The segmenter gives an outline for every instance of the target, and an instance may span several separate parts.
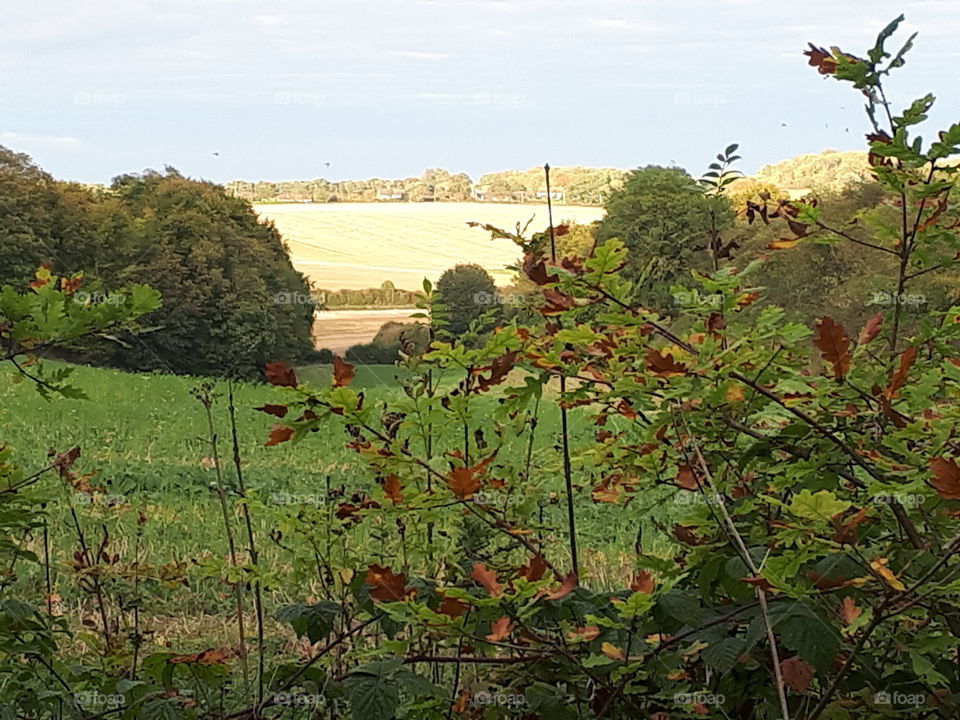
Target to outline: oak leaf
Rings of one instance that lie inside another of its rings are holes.
[[[929,467],[935,478],[930,482],[941,498],[948,500],[960,500],[960,468],[954,460],[943,457],[938,457],[930,460]]]
[[[620,649],[608,642],[601,643],[601,652],[608,658],[612,660],[617,660],[621,661],[625,660],[625,656]]]
[[[470,605],[459,599],[451,597],[443,597],[438,608],[438,613],[446,615],[452,619],[455,619],[465,614]]]
[[[636,575],[630,585],[630,589],[634,592],[640,592],[646,594],[652,594],[655,586],[655,582],[651,574],[645,570],[640,570]]]
[[[333,383],[334,387],[346,387],[351,381],[355,374],[354,366],[341,359],[340,356],[335,356],[333,360]]]
[[[888,560],[887,558],[879,558],[870,563],[870,568],[885,581],[890,587],[902,593],[906,588],[890,569],[886,567]]]
[[[850,352],[850,340],[841,325],[826,315],[825,317],[817,318],[813,343],[820,350],[822,358],[831,364],[835,378],[840,380],[849,372],[851,359]]]
[[[298,384],[295,372],[292,368],[287,367],[283,362],[266,363],[265,370],[265,376],[268,383],[279,386],[283,386],[296,387]]]
[[[383,489],[385,496],[395,505],[397,505],[403,501],[403,497],[401,485],[399,480],[396,475],[391,475],[384,480]]]
[[[287,441],[293,436],[294,432],[293,428],[277,424],[273,427],[270,433],[268,441],[265,444],[265,446],[274,446]]]
[[[369,592],[371,598],[379,602],[400,602],[416,594],[416,588],[406,588],[406,576],[402,573],[394,573],[391,569],[377,565],[371,563],[368,568],[365,579],[366,584],[372,588]]]
[[[497,581],[495,573],[487,568],[484,563],[473,563],[471,575],[471,578],[487,590],[491,597],[497,597],[502,594],[504,586]]]
[[[853,596],[847,596],[842,601],[840,607],[840,614],[845,626],[851,625],[856,619],[862,615],[863,610],[857,606]]]
[[[550,600],[557,600],[562,598],[569,594],[577,585],[577,577],[573,572],[569,572],[564,578],[559,586],[554,590],[546,593],[546,598]]]
[[[870,343],[879,333],[882,327],[883,317],[883,313],[878,313],[868,318],[858,337],[858,345],[865,345]]]
[[[787,687],[796,692],[805,692],[809,687],[814,675],[814,668],[810,665],[797,657],[792,657],[782,662],[780,668],[784,683]]]
[[[488,641],[493,642],[498,642],[508,637],[515,625],[508,616],[503,616],[491,624],[491,633],[485,636]]]
[[[264,404],[266,405],[256,407],[255,410],[281,418],[285,417],[288,412],[288,408],[286,405],[276,404]]]
[[[595,625],[590,625],[588,626],[575,628],[567,633],[567,638],[572,642],[589,642],[599,636],[600,632],[599,628]]]
[[[539,580],[543,577],[548,567],[545,560],[542,555],[536,555],[530,559],[527,563],[520,568],[518,574],[522,577],[531,582]]]
[[[906,349],[900,356],[900,362],[898,368],[893,375],[888,386],[883,392],[884,397],[891,400],[898,397],[900,389],[905,382],[908,374],[917,356],[917,349],[914,345]]]
[[[660,377],[673,377],[685,375],[687,371],[686,366],[676,361],[671,355],[662,353],[654,348],[650,348],[647,352],[645,360],[647,369]]]

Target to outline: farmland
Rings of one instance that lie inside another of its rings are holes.
[[[548,225],[546,205],[458,203],[358,203],[354,204],[270,204],[253,206],[262,219],[272,220],[287,242],[294,265],[320,288],[331,290],[379,287],[385,281],[391,281],[398,289],[420,289],[424,276],[434,282],[443,271],[456,264],[470,262],[482,265],[500,285],[508,284],[513,274],[504,268],[514,263],[518,255],[516,248],[505,241],[493,242],[484,230],[468,227],[467,222],[476,221],[509,228],[532,219],[531,230],[542,230]],[[554,206],[554,221],[571,220],[586,223],[602,218],[604,210],[592,207]]]

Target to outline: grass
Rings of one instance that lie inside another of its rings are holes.
[[[465,225],[472,220],[510,229],[532,218],[531,231],[543,231],[547,226],[547,208],[543,205],[456,203],[372,203],[344,204],[255,205],[262,218],[273,220],[288,243],[294,265],[324,290],[377,288],[388,279],[399,289],[419,290],[424,276],[435,282],[443,271],[458,263],[473,262],[486,268],[499,284],[507,284],[512,276],[504,267],[515,263],[518,256],[517,248],[507,241],[491,241],[487,232]],[[554,207],[554,221],[573,220],[585,223],[600,219],[604,211],[599,208],[572,206]]]
[[[92,504],[51,474],[41,484],[49,494],[49,536],[54,569],[52,591],[74,607],[84,606],[69,566],[77,543],[70,508],[74,508],[92,543],[107,532],[113,549],[129,563],[135,553],[144,567],[183,563],[183,582],[158,583],[151,588],[147,623],[153,625],[152,645],[179,649],[210,646],[212,634],[228,642],[231,599],[214,568],[226,557],[226,544],[214,487],[215,478],[202,405],[189,394],[203,379],[78,367],[73,380],[91,399],[45,401],[10,369],[0,369],[0,441],[13,448],[17,463],[29,473],[49,464],[48,449],[63,451],[77,444],[83,449],[77,472],[98,472],[91,480],[118,502],[112,506],[104,501]],[[354,452],[345,448],[346,434],[337,428],[317,433],[299,443],[263,446],[273,419],[252,408],[278,399],[279,391],[271,386],[243,383],[235,386],[238,428],[246,484],[251,491],[251,510],[267,577],[267,609],[321,594],[315,578],[291,584],[290,575],[310,578],[309,537],[291,532],[293,516],[310,520],[341,567],[360,567],[372,550],[391,563],[402,550],[381,517],[368,518],[347,533],[337,530],[331,542],[334,504],[325,504],[326,491],[342,487],[344,499],[357,491],[375,494],[376,484],[360,467]],[[640,523],[645,523],[644,544],[650,549],[654,532],[636,504],[624,509],[589,501],[590,468],[579,468],[576,479],[585,487],[576,501],[585,581],[601,586],[623,585],[632,571],[630,556]],[[530,494],[543,505],[541,538],[548,552],[565,566],[566,540],[560,459],[557,452],[559,417],[554,405],[545,402],[536,437],[534,463],[538,479]],[[391,366],[358,366],[353,383],[372,405],[399,398],[401,391],[394,379],[398,369]],[[227,387],[221,381],[215,390],[222,396],[214,407],[226,483],[234,483],[224,399]],[[571,413],[571,430],[576,444],[591,443],[594,429],[585,411]],[[523,438],[515,437],[496,461],[515,468],[522,464]],[[460,540],[455,525],[438,535],[434,550],[454,556]],[[329,382],[329,367],[312,366],[299,369],[300,381],[313,385]],[[321,497],[320,505],[277,506],[274,499],[279,492],[302,499]],[[43,578],[23,564],[18,581],[43,594]],[[38,535],[29,542],[35,553],[43,552]],[[137,521],[141,511],[148,522],[141,527]],[[241,537],[239,511],[235,533]],[[485,428],[488,438],[495,435],[489,424]]]

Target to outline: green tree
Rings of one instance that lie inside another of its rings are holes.
[[[281,237],[272,225],[261,224],[247,202],[228,196],[220,186],[186,179],[170,168],[163,174],[152,172],[139,176],[123,176],[113,181],[113,205],[102,221],[108,224],[123,261],[100,267],[106,281],[148,281],[161,292],[165,303],[164,313],[154,321],[162,327],[128,347],[110,351],[107,360],[119,366],[137,370],[158,369],[197,374],[254,374],[269,359],[297,360],[310,350],[313,308],[308,282],[293,268]]]
[[[475,264],[459,264],[445,271],[437,282],[436,291],[444,308],[448,331],[455,335],[461,335],[468,330],[472,322],[476,321],[486,312],[495,307],[496,297],[496,289],[493,279],[483,268]]]
[[[618,237],[631,253],[625,275],[637,283],[635,299],[642,304],[667,310],[671,307],[669,288],[672,283],[689,278],[690,269],[708,267],[698,250],[706,244],[711,222],[711,212],[722,225],[733,217],[726,199],[706,197],[693,179],[682,169],[649,166],[630,173],[623,187],[613,192],[606,204],[607,214],[596,232],[599,244]]]

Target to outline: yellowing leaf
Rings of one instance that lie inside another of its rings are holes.
[[[601,652],[607,657],[612,660],[618,660],[622,661],[626,658],[620,649],[608,642],[604,642],[601,646]]]
[[[847,510],[852,504],[847,501],[839,500],[831,491],[822,490],[812,494],[809,489],[805,489],[793,497],[789,506],[790,512],[799,517],[812,520],[828,520],[834,516]]]
[[[894,589],[902,593],[906,588],[894,574],[890,569],[886,567],[888,560],[887,558],[879,558],[869,564],[872,570],[882,578]]]

